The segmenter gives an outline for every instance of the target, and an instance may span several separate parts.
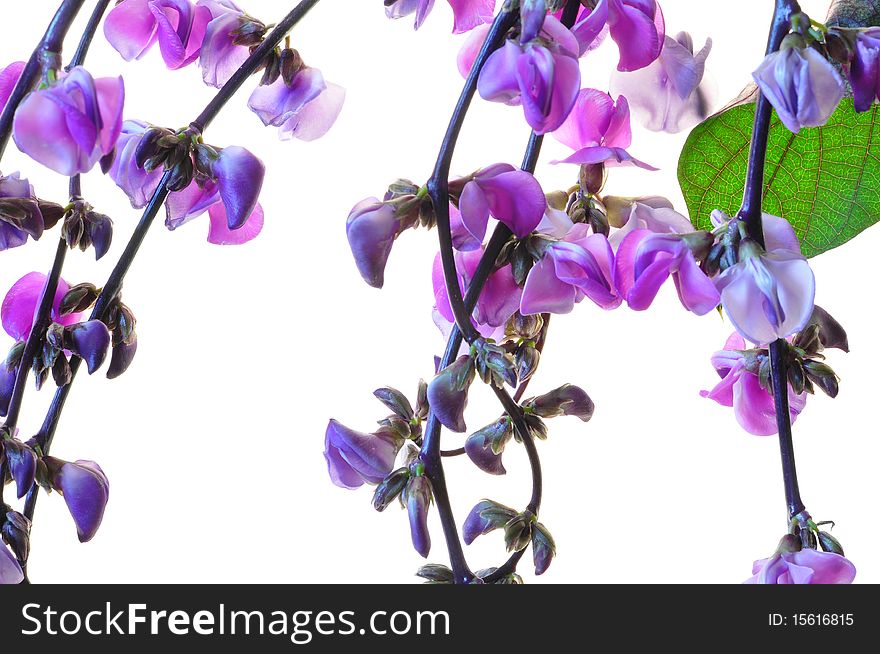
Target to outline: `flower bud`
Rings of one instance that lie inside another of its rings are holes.
[[[442,424],[451,430],[459,433],[466,431],[466,424],[464,418],[464,411],[467,405],[469,387],[473,380],[475,374],[473,361],[469,355],[463,355],[436,375],[427,388],[427,398],[431,409]]]
[[[406,485],[402,495],[404,503],[407,509],[410,523],[412,543],[415,549],[421,556],[426,558],[430,552],[431,540],[427,525],[428,510],[433,499],[431,484],[427,477],[422,474],[410,478]]]
[[[565,384],[555,390],[527,401],[524,406],[530,407],[535,414],[541,417],[548,418],[565,415],[575,416],[585,422],[590,420],[594,411],[594,404],[585,391],[578,387],[570,384]]]
[[[59,306],[59,311],[61,315],[65,315],[82,312],[90,308],[96,300],[100,291],[94,284],[88,283],[81,283],[71,287],[63,297]]]
[[[392,501],[400,495],[404,489],[410,478],[410,470],[405,467],[395,470],[383,479],[377,486],[374,492],[373,499],[373,505],[376,510],[380,512],[384,511]]]
[[[416,575],[426,580],[430,584],[453,584],[454,578],[452,570],[446,566],[438,564],[426,564],[417,571]]]
[[[541,575],[546,571],[556,554],[556,548],[555,543],[551,535],[544,525],[539,522],[534,525],[531,543],[532,543],[533,559],[535,567],[535,575]]]
[[[42,457],[49,470],[51,487],[62,494],[75,523],[80,542],[86,542],[92,539],[100,526],[109,497],[109,481],[99,465],[93,461],[81,460],[74,462],[66,462],[50,457]]]
[[[512,429],[509,417],[505,416],[495,422],[481,429],[468,437],[464,446],[466,454],[475,465],[485,472],[495,475],[507,474],[500,458],[506,444],[512,436]]]
[[[824,531],[818,531],[817,534],[818,543],[821,547],[823,551],[845,556],[844,551],[838,540],[829,533]]]
[[[86,322],[72,325],[66,328],[65,344],[69,346],[69,349],[86,361],[89,374],[93,374],[103,363],[110,345],[110,333],[105,324],[99,320],[91,320]]]
[[[406,421],[411,421],[414,417],[414,413],[411,405],[405,395],[396,389],[388,387],[384,387],[374,391],[374,396],[378,399],[396,415]]]
[[[10,511],[5,514],[5,521],[2,527],[2,540],[7,543],[19,562],[25,564],[29,557],[31,521],[27,517],[16,511]]]
[[[516,510],[487,499],[481,501],[472,508],[463,525],[462,536],[466,544],[471,544],[478,536],[486,534],[496,529],[502,528],[517,516]]]
[[[8,467],[16,486],[18,498],[23,498],[33,485],[35,477],[37,460],[35,452],[27,445],[13,438],[2,440],[2,445],[6,458]]]
[[[837,396],[839,389],[839,379],[832,369],[826,364],[815,360],[808,360],[803,363],[803,369],[808,379],[815,384],[827,395],[833,398]]]

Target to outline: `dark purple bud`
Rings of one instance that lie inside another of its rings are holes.
[[[4,364],[0,364],[0,416],[6,416],[8,411],[9,405],[13,391],[17,374],[17,367],[11,368]]]
[[[845,556],[842,546],[838,540],[828,532],[822,531],[818,531],[817,535],[818,543],[821,547],[823,551]]]
[[[433,498],[430,481],[423,475],[411,477],[404,491],[404,500],[408,513],[410,523],[412,542],[415,549],[421,556],[426,558],[430,552],[431,542],[427,524],[428,511]]]
[[[87,542],[93,538],[100,526],[109,497],[109,481],[97,463],[85,460],[78,460],[72,463],[55,460],[49,467],[55,469],[51,482],[54,489],[62,494],[75,523],[80,542]]]
[[[388,387],[384,387],[374,391],[374,396],[378,399],[397,416],[404,420],[409,421],[415,416],[411,405],[405,395],[396,389]]]
[[[33,485],[35,477],[37,460],[35,452],[27,445],[15,439],[3,440],[3,445],[9,469],[16,484],[17,496],[20,500],[28,492]]]
[[[112,167],[116,157],[117,151],[115,147],[111,152],[103,156],[99,161],[99,165],[102,173],[106,175]]]
[[[113,342],[111,360],[108,368],[107,375],[107,379],[114,379],[122,375],[128,368],[133,360],[137,350],[137,339],[135,335],[128,344],[125,341]]]
[[[477,467],[490,474],[499,475],[507,474],[503,465],[501,455],[506,444],[512,435],[511,421],[505,416],[469,436],[465,443],[465,450],[468,456]]]
[[[451,584],[454,580],[454,576],[452,570],[446,566],[439,564],[426,564],[417,571],[416,575],[424,579],[430,584]]]
[[[803,369],[808,379],[830,397],[835,398],[839,391],[839,379],[834,371],[826,364],[822,362],[814,360],[808,360],[803,363]]]
[[[356,489],[365,483],[379,484],[391,471],[403,441],[389,432],[381,430],[372,434],[357,432],[331,418],[325,433],[325,458],[328,464],[328,470],[333,483],[343,488]]]
[[[91,320],[86,322],[72,325],[66,328],[70,338],[71,345],[70,349],[86,362],[89,374],[93,374],[103,363],[110,345],[110,333],[105,324],[98,320]]]
[[[814,305],[813,313],[808,324],[816,324],[819,328],[819,339],[823,347],[828,348],[836,348],[849,353],[848,339],[846,331],[838,321],[825,310],[818,305]]]
[[[546,571],[556,553],[556,548],[554,540],[548,530],[539,522],[533,526],[532,541],[533,560],[535,567],[535,575],[541,575]]]
[[[520,384],[528,380],[537,369],[540,362],[540,351],[535,347],[529,344],[523,344],[518,347],[515,354],[516,374]]]
[[[451,430],[460,433],[466,431],[466,424],[464,418],[464,413],[468,400],[468,389],[475,376],[473,361],[468,355],[463,355],[443,370],[430,382],[427,392],[427,397],[430,408],[442,424]]]
[[[422,379],[420,378],[417,393],[417,399],[416,414],[421,419],[426,419],[429,411],[429,407],[427,397],[428,384]]]
[[[482,338],[478,338],[473,344],[473,350],[475,354],[475,369],[485,383],[501,388],[505,383],[511,386],[515,386],[517,382],[516,369],[516,364],[512,356],[501,347]]]
[[[216,180],[221,200],[226,210],[228,229],[233,230],[241,228],[252,214],[257,204],[265,173],[265,167],[262,161],[246,149],[238,146],[231,146],[221,150],[218,158],[213,164],[212,172]]]
[[[513,509],[488,499],[483,500],[473,507],[463,524],[462,535],[466,544],[471,544],[478,536],[486,534],[496,529],[502,528],[516,516],[517,512]]]
[[[37,199],[42,216],[44,229],[48,230],[54,227],[63,216],[65,212],[65,208],[56,203],[46,201],[39,199]]]
[[[400,231],[400,223],[392,206],[381,202],[375,198],[368,198],[355,205],[347,218],[346,229],[347,238],[359,272],[364,280],[373,288],[382,288],[384,281],[384,270],[394,242]]]
[[[56,386],[61,387],[67,385],[72,379],[72,372],[68,360],[63,354],[59,354],[55,359],[51,369],[52,375]]]
[[[586,392],[576,386],[569,384],[564,385],[548,393],[529,400],[525,405],[532,408],[533,412],[539,416],[546,418],[564,415],[576,416],[585,422],[590,420],[594,411],[594,404]]]
[[[88,283],[81,283],[71,287],[63,297],[59,306],[59,312],[62,316],[74,313],[84,312],[93,305],[99,294],[99,290],[94,284]]]
[[[410,472],[407,466],[394,471],[382,480],[377,486],[374,492],[373,501],[373,505],[376,510],[380,512],[384,511],[390,504],[390,503],[402,493],[410,478]]]
[[[6,519],[0,531],[2,534],[2,540],[7,543],[17,559],[23,564],[27,562],[29,555],[30,544],[29,539],[31,526],[31,522],[27,517],[16,511],[10,511],[6,513]],[[4,582],[0,581],[0,585]]]
[[[547,12],[546,0],[522,0],[520,7],[521,23],[520,43],[524,44],[536,38],[542,29]]]
[[[96,260],[100,259],[106,254],[111,244],[113,232],[113,222],[108,216],[94,212],[90,212],[87,217],[86,226],[92,244],[95,250]]]

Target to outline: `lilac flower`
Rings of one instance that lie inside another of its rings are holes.
[[[578,44],[572,33],[551,15],[544,21],[541,38],[528,41],[507,40],[503,46],[490,55],[480,73],[478,90],[482,98],[492,101],[523,105],[526,120],[536,133],[543,134],[557,129],[566,118],[574,105],[580,86],[580,72],[577,56]]]
[[[0,200],[5,200],[12,203],[18,211],[7,219],[6,212],[0,212],[0,251],[20,246],[27,242],[29,236],[36,241],[41,237],[45,227],[43,216],[32,186],[27,179],[20,178],[17,172],[7,176],[0,175]]]
[[[580,54],[586,52],[594,42],[602,36],[604,28],[608,27],[612,38],[618,45],[620,57],[617,69],[621,71],[633,71],[646,67],[659,57],[663,45],[665,28],[662,12],[655,0],[598,0],[593,11],[582,11],[572,29],[580,45]]]
[[[107,39],[126,61],[142,58],[157,41],[167,68],[178,69],[193,62],[198,57],[208,24],[214,17],[210,8],[206,6],[194,6],[191,0],[124,0],[110,11],[105,19],[104,32]]]
[[[238,146],[230,146],[221,150],[218,159],[214,161],[211,170],[217,185],[220,198],[226,210],[228,229],[233,230],[241,228],[250,217],[256,207],[265,174],[265,167],[262,161],[246,149]]]
[[[33,325],[34,316],[46,281],[46,275],[39,272],[31,272],[20,278],[9,290],[3,300],[0,310],[0,317],[3,327],[7,334],[17,341],[26,341]],[[63,279],[59,279],[51,313],[51,317],[53,321],[65,326],[76,323],[81,316],[77,313],[69,314],[62,316],[59,309],[61,301],[70,287]]]
[[[297,138],[304,141],[314,140],[324,135],[333,125],[342,109],[345,97],[345,90],[340,86],[326,82],[318,68],[305,67],[296,74],[288,85],[282,74],[273,84],[260,86],[253,91],[248,102],[249,108],[256,113],[265,126],[271,125],[279,127],[279,135],[282,140]]]
[[[485,236],[490,215],[508,226],[517,237],[522,238],[532,232],[542,219],[546,206],[546,199],[540,185],[533,175],[525,171],[515,169],[508,164],[494,164],[475,173],[464,185],[461,191],[459,202],[462,223],[466,230],[481,243]]]
[[[427,515],[433,498],[430,480],[424,475],[411,477],[404,490],[402,497],[407,510],[410,523],[412,543],[415,549],[421,556],[426,558],[430,552],[431,544],[430,533],[427,526]]]
[[[403,441],[384,430],[371,434],[354,431],[331,418],[325,433],[325,448],[324,455],[328,465],[328,469],[332,482],[338,486],[349,489],[356,489],[365,483],[376,484],[391,472],[398,452]]]
[[[620,227],[608,238],[616,252],[624,239],[630,232],[641,229],[660,234],[683,234],[694,232],[695,228],[687,218],[675,211],[668,199],[658,196],[634,198],[620,198],[613,196],[604,196],[603,201],[606,207],[609,224],[614,227]]]
[[[430,383],[427,392],[427,398],[431,409],[439,421],[450,430],[461,433],[467,430],[464,418],[464,414],[468,401],[468,389],[475,375],[473,363],[468,355],[463,355],[439,372]]]
[[[105,324],[99,320],[89,320],[89,321],[72,325],[69,330],[72,341],[71,350],[86,362],[89,375],[93,374],[103,363],[110,345],[110,334]]]
[[[705,63],[711,49],[712,41],[708,38],[705,45],[697,54],[693,53],[693,42],[689,34],[682,32],[674,39],[666,35],[660,56],[653,63],[635,72],[613,74],[611,84],[614,92],[626,96],[635,114],[646,128],[652,131],[676,133],[692,126],[705,118],[710,109],[710,99],[707,85],[703,83]]]
[[[468,31],[478,26],[492,21],[496,0],[448,0],[454,12],[454,33],[460,33]],[[419,28],[433,8],[434,0],[385,0],[385,11],[388,18],[396,19],[415,14],[415,30]]]
[[[124,85],[121,77],[94,79],[83,67],[76,67],[66,74],[60,74],[58,80],[47,88],[34,91],[24,99],[15,114],[13,125],[13,137],[19,149],[40,163],[61,174],[69,176],[87,172],[104,156],[112,152],[121,131],[124,96]]]
[[[11,551],[0,540],[0,585],[16,585],[22,582],[24,578],[24,574],[18,561]]]
[[[755,343],[769,343],[779,338],[785,338],[803,329],[812,315],[815,292],[815,278],[807,260],[797,251],[781,248],[765,251],[751,241],[745,241],[739,246],[740,261],[723,272],[715,281],[724,310],[737,330],[746,338]]]
[[[682,306],[698,315],[703,315],[715,309],[719,302],[719,294],[713,282],[701,271],[690,245],[694,242],[698,248],[711,246],[712,236],[706,232],[699,232],[691,235],[657,234],[647,229],[638,229],[629,233],[620,244],[616,257],[614,279],[619,293],[625,297],[630,308],[640,311],[648,308],[665,280],[672,276]]]
[[[166,202],[166,226],[171,231],[208,211],[210,224],[209,223],[208,241],[213,244],[222,245],[238,245],[250,241],[260,234],[264,223],[264,213],[260,204],[256,203],[250,214],[241,226],[230,229],[230,220],[227,214],[227,209],[222,201],[217,184],[210,180],[203,180],[202,186],[195,180],[183,191],[170,193]]]
[[[449,219],[453,248],[463,252],[468,251],[472,251],[481,247],[482,243],[469,232],[464,224],[460,211],[454,204],[449,203]]]
[[[847,559],[841,555],[830,552],[821,552],[809,548],[794,552],[777,552],[771,558],[755,561],[753,568],[753,576],[743,583],[749,584],[849,584],[853,582],[856,572],[854,565]]]
[[[246,19],[243,11],[230,0],[198,0],[197,6],[208,8],[213,18],[207,25],[199,56],[199,65],[202,69],[203,79],[206,84],[218,88],[222,87],[250,54],[249,48],[236,42],[238,37],[237,30],[242,27]]]
[[[880,28],[872,27],[858,32],[856,36],[854,55],[849,70],[849,78],[853,93],[855,111],[862,112],[869,110],[880,93]]]
[[[746,342],[739,334],[735,333],[730,336],[725,344],[725,349],[717,352],[711,357],[712,364],[722,379],[712,390],[700,392],[701,396],[715,401],[721,405],[733,408],[736,420],[744,430],[751,434],[761,436],[773,435],[777,433],[775,402],[772,394],[762,387],[757,373],[747,368],[746,349]],[[793,423],[806,405],[807,393],[795,394],[789,385],[788,392],[790,420]]]
[[[37,458],[33,449],[14,438],[3,441],[0,445],[5,452],[8,469],[16,485],[16,494],[19,499],[25,496],[33,485],[37,466]],[[13,371],[13,380],[15,375]]]
[[[371,287],[382,288],[384,281],[384,270],[394,242],[401,230],[402,224],[396,215],[394,207],[371,197],[360,202],[353,207],[346,222],[346,233],[355,262],[362,277]]]
[[[522,291],[514,281],[511,266],[507,265],[493,271],[489,276],[473,312],[473,322],[483,337],[490,337],[499,327],[503,328],[507,321],[518,310]],[[449,302],[442,262],[438,252],[433,263],[432,278],[436,308],[442,317],[449,322],[454,322],[454,316]],[[482,257],[483,252],[482,248],[467,252],[455,252],[455,258],[457,275],[462,293],[466,291]]]
[[[649,170],[657,169],[631,156],[626,150],[632,142],[632,136],[630,124],[629,106],[625,97],[621,96],[615,101],[606,93],[593,89],[580,89],[573,108],[567,118],[554,133],[554,138],[576,151],[567,158],[553,163],[597,164],[602,163],[609,166],[620,165],[633,165]]]
[[[845,85],[835,68],[822,54],[810,47],[784,47],[782,49],[767,56],[752,76],[762,92],[775,109],[781,121],[792,132],[797,134],[802,127],[812,127],[824,125],[845,94]]]
[[[52,482],[55,489],[62,494],[76,525],[80,542],[88,542],[93,538],[100,526],[109,497],[109,481],[99,465],[92,461],[78,460],[74,462],[62,462]]]
[[[548,312],[560,314],[568,313],[586,296],[604,309],[613,309],[620,305],[621,299],[615,290],[612,281],[614,262],[614,256],[607,238],[601,234],[591,234],[587,225],[580,223],[574,225],[562,240],[550,243],[546,248],[541,259],[532,267],[526,279],[520,304],[520,312],[525,315]]]
[[[158,186],[164,171],[160,166],[149,172],[137,165],[136,158],[136,151],[145,130],[149,128],[148,124],[142,121],[134,120],[127,120],[123,122],[121,132],[117,141],[114,159],[108,173],[111,178],[126,194],[129,198],[133,208],[142,208],[146,206]]]
[[[27,63],[20,61],[16,61],[3,68],[0,72],[0,113],[4,110],[7,103]]]

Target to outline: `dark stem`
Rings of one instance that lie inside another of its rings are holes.
[[[63,41],[73,21],[84,3],[84,0],[64,0],[55,14],[39,44],[30,57],[0,116],[0,157],[2,157],[11,134],[14,114],[22,100],[31,90],[39,79],[45,55],[60,52]]]
[[[786,500],[791,518],[805,509],[801,500],[796,471],[788,397],[788,388],[786,364],[787,342],[782,338],[769,345],[772,380]],[[764,237],[762,223],[762,204],[764,189],[764,170],[772,107],[766,98],[758,91],[743,201],[738,215],[745,223],[749,237],[764,247]],[[785,36],[790,32],[791,16],[801,10],[796,0],[777,0],[770,30],[766,53],[770,54],[778,50]]]
[[[258,69],[263,58],[276,47],[299,21],[320,0],[302,0],[271,32],[259,47],[254,50],[238,70],[221,89],[194,123],[201,128],[209,124],[253,72]],[[125,249],[103,288],[94,306],[90,319],[103,319],[107,310],[118,296],[124,280],[145,237],[168,194],[167,186],[171,173],[166,172],[149,202]],[[43,424],[36,438],[46,454],[51,446],[60,416],[81,363],[81,358],[72,357],[70,363],[72,377],[70,383],[57,389]],[[35,484],[28,493],[25,504],[25,516],[32,520],[40,487]],[[248,71],[244,76],[241,71]]]

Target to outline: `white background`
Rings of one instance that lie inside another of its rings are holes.
[[[267,224],[260,238],[244,247],[217,247],[206,243],[207,216],[171,234],[157,222],[127,278],[123,297],[138,316],[139,353],[128,373],[112,383],[101,374],[78,377],[56,436],[55,456],[97,460],[111,479],[111,497],[102,527],[93,542],[80,546],[62,498],[41,496],[32,535],[31,576],[36,582],[408,582],[422,561],[410,546],[406,515],[393,506],[380,515],[370,507],[371,491],[348,492],[330,484],[322,454],[324,431],[330,416],[365,432],[388,412],[371,395],[372,389],[389,384],[413,395],[419,377],[429,377],[443,344],[429,316],[433,301],[430,276],[437,235],[421,230],[404,234],[393,248],[382,292],[366,287],[356,272],[343,231],[347,212],[362,197],[380,194],[395,177],[426,180],[461,85],[454,58],[463,38],[451,36],[452,12],[441,0],[420,33],[408,21],[386,21],[380,0],[325,0],[293,31],[292,42],[308,62],[348,89],[347,104],[335,128],[317,143],[281,142],[247,110],[245,88],[205,135],[209,143],[245,145],[265,160],[268,169],[262,197]],[[535,393],[572,381],[588,390],[598,409],[587,425],[569,417],[552,420],[550,440],[539,444],[546,478],[542,519],[556,538],[559,556],[543,579],[549,582],[739,582],[749,576],[752,560],[770,555],[786,527],[777,441],[743,433],[730,410],[698,396],[718,380],[708,360],[732,330],[714,313],[699,319],[682,309],[669,283],[648,312],[603,311],[585,300],[572,315],[554,318]],[[857,581],[880,581],[878,543],[876,389],[876,289],[872,282],[880,233],[876,228],[813,261],[820,302],[850,331],[851,355],[832,351],[829,361],[842,378],[839,398],[811,397],[794,430],[803,497],[815,519],[837,520],[835,532],[859,570]],[[669,34],[688,29],[699,48],[710,34],[715,45],[708,62],[723,101],[739,92],[762,57],[772,1],[725,2],[663,1]],[[192,120],[212,95],[195,67],[168,73],[157,50],[127,65],[99,35],[88,61],[94,76],[125,74],[126,116],[176,128]],[[500,160],[519,164],[528,134],[521,110],[477,100],[467,120],[452,168],[457,175]],[[447,473],[457,521],[483,496],[523,507],[530,493],[525,453],[514,443],[505,454],[506,478],[483,475],[464,457],[448,462]],[[683,136],[656,135],[637,128],[631,153],[662,168],[659,173],[614,169],[607,188],[611,193],[667,195],[685,213],[674,174]],[[83,180],[86,198],[117,221],[114,246],[103,262],[74,251],[63,275],[69,281],[103,283],[140,214],[98,170]],[[27,57],[57,3],[44,0],[9,7],[2,31],[2,62]],[[27,271],[49,269],[56,242],[54,231],[38,243],[2,253],[0,284],[4,289]],[[67,181],[41,168],[10,146],[3,171],[23,170],[44,197],[64,202]],[[583,61],[584,85],[605,89],[617,54],[611,41]],[[499,532],[465,549],[473,569],[496,565],[506,558]],[[475,384],[467,424],[476,430],[500,411],[487,389]],[[27,394],[21,424],[24,438],[38,428],[53,390]],[[546,191],[571,185],[577,169],[540,164],[538,174]],[[278,20],[293,2],[247,0],[244,8],[267,22]],[[435,509],[431,514],[434,545],[429,561],[447,562]],[[548,138],[542,163],[564,154],[564,147]],[[71,53],[85,20],[85,10],[66,45]],[[821,20],[826,2],[801,3]],[[450,434],[443,446],[458,447],[464,437]],[[521,569],[531,581],[530,554]]]

